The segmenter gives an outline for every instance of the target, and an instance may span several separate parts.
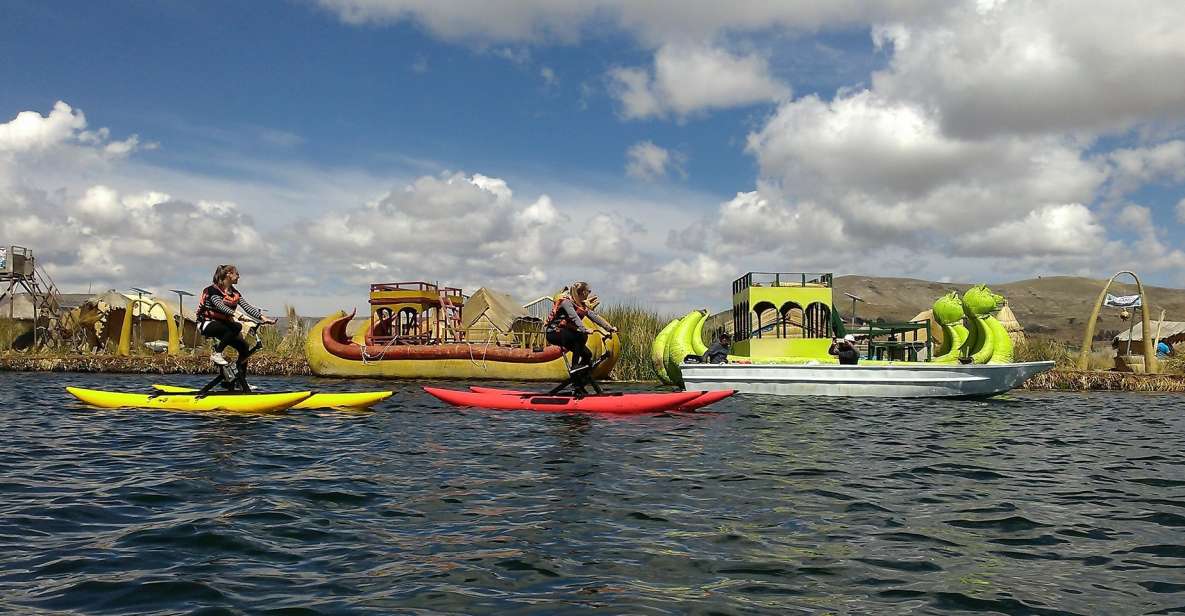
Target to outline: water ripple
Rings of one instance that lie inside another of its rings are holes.
[[[1021,392],[992,401],[852,400],[732,397],[705,413],[612,418],[457,410],[419,393],[415,383],[397,383],[398,395],[371,412],[313,411],[266,417],[91,409],[66,399],[64,384],[142,390],[159,377],[10,373],[0,398],[0,552],[0,612],[139,614],[390,614],[566,614],[570,613],[699,614],[1170,614],[1185,607],[1185,425],[1180,396],[1120,394],[1072,395]],[[307,388],[341,391],[391,384],[310,379],[258,379],[270,389]],[[200,384],[196,377],[177,377],[177,384]]]

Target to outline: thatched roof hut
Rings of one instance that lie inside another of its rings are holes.
[[[1175,321],[1153,321],[1149,324],[1154,337],[1159,330],[1160,339],[1165,340],[1168,344],[1173,345],[1185,342],[1185,322]],[[1127,342],[1130,338],[1133,347],[1141,348],[1144,337],[1142,323],[1137,320],[1130,331],[1124,330],[1112,339],[1113,345]]]

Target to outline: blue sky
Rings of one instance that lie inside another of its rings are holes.
[[[708,2],[542,1],[458,5],[392,0],[58,3],[11,1],[0,8],[0,231],[5,241],[34,247],[62,287],[197,287],[219,261],[242,262],[245,287],[269,304],[291,303],[312,314],[362,302],[369,281],[426,279],[503,289],[526,299],[575,279],[589,279],[606,297],[653,302],[669,310],[726,304],[728,281],[748,270],[812,271],[996,282],[1056,274],[1103,276],[1132,266],[1154,284],[1185,286],[1185,87],[1178,84],[1185,54],[1185,7],[1176,2],[1149,2],[1143,12],[1123,11],[1108,3],[876,2],[859,5],[750,0],[727,10]]]
[[[457,169],[483,169],[502,178],[522,174],[609,175],[620,178],[625,148],[639,139],[658,140],[706,155],[687,160],[687,185],[727,198],[738,189],[734,178],[754,175],[753,161],[743,153],[743,126],[769,109],[730,110],[686,122],[620,122],[603,87],[606,71],[615,64],[645,62],[646,53],[618,34],[574,46],[557,46],[540,52],[524,46],[505,44],[482,49],[438,41],[413,23],[359,27],[343,24],[326,11],[305,3],[159,2],[46,4],[20,1],[6,7],[10,14],[0,45],[5,57],[26,59],[4,65],[3,79],[14,86],[0,93],[4,110],[45,109],[60,99],[88,112],[88,117],[119,134],[138,133],[163,144],[146,159],[173,166],[228,174],[215,156],[221,149],[271,159],[293,158],[328,166],[357,166],[384,173],[403,157]],[[40,48],[78,51],[36,59],[28,52]],[[866,32],[851,41],[868,47]],[[550,84],[542,74],[545,67],[556,75]]]

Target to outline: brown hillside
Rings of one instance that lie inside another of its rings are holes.
[[[989,285],[993,291],[1004,296],[1016,317],[1028,334],[1051,338],[1076,345],[1080,344],[1086,320],[1106,281],[1079,277],[1055,276],[1014,282]],[[852,309],[852,302],[844,293],[853,293],[866,301],[857,305],[856,314],[861,319],[882,317],[890,321],[904,321],[929,308],[935,299],[951,289],[962,293],[976,283],[943,283],[904,278],[841,276],[834,279],[834,296],[836,304],[846,320]],[[1185,290],[1145,286],[1151,308],[1150,316],[1154,324],[1162,309],[1166,310],[1166,321],[1185,321]],[[1096,338],[1104,336],[1108,339],[1128,326],[1118,318],[1118,309],[1103,308],[1096,329]],[[1108,292],[1117,295],[1136,294],[1135,285],[1115,283]],[[1140,318],[1137,311],[1132,319]]]

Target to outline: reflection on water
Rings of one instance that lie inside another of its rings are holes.
[[[406,613],[567,613],[599,608],[608,613],[834,614],[869,613],[1146,614],[1185,610],[1185,423],[1180,396],[1017,393],[990,401],[863,400],[733,397],[700,414],[604,417],[452,409],[401,382],[396,396],[370,412],[301,411],[273,418],[85,408],[66,398],[64,384],[142,390],[159,377],[5,373],[0,419],[0,611],[16,613],[76,611],[131,614],[308,609],[317,612]],[[270,388],[362,389],[391,384],[300,379],[259,379]]]

